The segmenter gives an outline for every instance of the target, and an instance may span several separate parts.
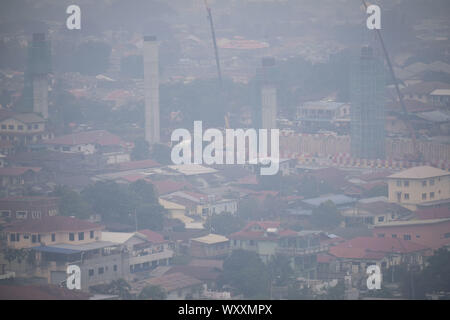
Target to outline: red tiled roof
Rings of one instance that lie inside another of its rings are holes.
[[[409,241],[396,238],[359,237],[358,237],[332,247],[329,250],[329,254],[339,258],[362,259],[380,259],[386,255],[392,253],[399,253],[403,254],[407,253],[416,252],[429,249],[426,246]]]
[[[54,138],[55,139],[46,140],[44,144],[59,145],[68,145],[93,144],[97,144],[102,146],[121,145],[125,145],[125,142],[119,137],[107,131],[103,130],[97,130],[93,131],[90,131],[75,133]]]
[[[281,222],[275,221],[254,221],[248,223],[246,227],[240,231],[234,233],[229,236],[230,239],[245,239],[254,240],[273,239],[277,239],[285,237],[296,236],[297,232],[287,229],[278,230],[277,234],[272,234],[268,235],[266,232],[268,228],[279,228]],[[253,226],[257,226],[261,228],[261,230],[252,230]]]
[[[87,300],[91,295],[87,293],[76,290],[71,290],[53,285],[27,285],[23,286],[11,285],[0,285],[0,300]]]
[[[148,241],[155,243],[162,243],[167,242],[163,239],[165,238],[160,234],[154,231],[146,229],[142,229],[144,230],[140,230],[137,232],[146,236]]]
[[[31,171],[35,172],[35,173],[40,171],[42,169],[38,167],[3,167],[5,168],[0,168],[0,176],[20,176],[31,170]]]
[[[37,233],[60,232],[74,232],[81,231],[98,229],[102,229],[103,227],[97,224],[75,218],[63,216],[46,216],[41,219],[37,220],[30,219],[22,221],[15,222],[6,227],[4,231],[9,232],[18,232]]]
[[[179,182],[168,179],[169,180],[154,180],[156,181],[150,180],[150,181],[155,187],[159,195],[162,195],[171,193],[182,190],[186,188],[190,189],[194,187],[190,184],[186,182]]]

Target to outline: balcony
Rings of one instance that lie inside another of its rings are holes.
[[[328,251],[329,247],[328,245],[318,245],[320,246],[316,246],[305,248],[285,247],[280,247],[276,248],[276,254],[286,255],[291,256],[301,256],[315,254]]]

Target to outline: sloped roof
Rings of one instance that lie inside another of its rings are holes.
[[[450,172],[439,169],[434,167],[428,166],[420,166],[416,167],[410,168],[395,174],[389,176],[388,178],[399,179],[423,179],[428,178],[445,176],[450,175]]]
[[[396,238],[361,237],[358,237],[329,248],[329,254],[339,258],[364,259],[381,259],[386,255],[392,253],[399,253],[403,254],[407,253],[423,251],[428,249],[428,247],[421,244],[414,243],[414,242]]]
[[[47,285],[26,285],[22,286],[14,285],[0,285],[0,300],[87,300],[92,295],[78,290],[72,290],[54,285]]]
[[[213,234],[208,234],[208,235],[201,237],[190,239],[193,241],[199,242],[205,244],[213,244],[225,242],[229,241],[230,240],[226,237],[221,235]]]
[[[75,133],[54,138],[54,139],[47,140],[43,143],[53,145],[70,145],[91,144],[95,144],[103,146],[120,145],[125,145],[125,142],[119,137],[107,131],[103,130],[97,130],[93,131],[90,131]]]
[[[88,221],[70,217],[62,216],[46,216],[36,220],[29,219],[22,221],[15,222],[5,228],[5,232],[18,232],[37,233],[79,231],[99,229],[104,228],[97,224]]]
[[[139,230],[138,233],[144,235],[147,239],[149,241],[155,243],[161,243],[166,242],[164,239],[163,235],[162,235],[157,232],[147,229],[142,229],[144,230]]]
[[[2,167],[4,168],[0,168],[0,176],[19,176],[24,174],[29,171],[38,172],[42,169],[38,167]]]

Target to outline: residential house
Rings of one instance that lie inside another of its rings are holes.
[[[14,196],[0,199],[0,219],[7,219],[10,221],[25,219],[40,219],[43,217],[58,215],[59,209],[59,199],[55,197],[35,196]]]
[[[420,166],[411,168],[388,176],[389,202],[397,203],[411,210],[415,210],[419,207],[432,206],[440,206],[450,202],[450,172],[428,166]]]
[[[268,263],[275,255],[283,255],[289,258],[292,266],[297,274],[309,278],[313,278],[316,276],[317,254],[328,250],[328,245],[320,242],[324,234],[319,231],[302,231],[298,232],[280,227],[280,222],[276,221],[256,221],[249,222],[243,230],[229,235],[232,250],[240,249],[252,251],[258,253],[263,262]]]
[[[228,238],[224,236],[215,234],[209,234],[202,237],[194,238],[190,240],[190,256],[197,258],[215,258],[226,257],[229,253],[230,246],[230,242]]]

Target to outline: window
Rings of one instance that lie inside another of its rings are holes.
[[[427,194],[426,193],[422,193],[422,200],[426,200],[427,198]]]
[[[421,236],[420,235],[416,235],[416,238],[420,238]]]
[[[409,200],[409,193],[405,193],[404,195],[404,199],[407,200]]]
[[[78,239],[80,240],[84,240],[84,232],[79,232],[78,235]]]
[[[18,130],[23,131],[24,128],[23,125],[18,125]]]
[[[430,192],[430,199],[434,199],[435,195],[435,193],[434,192]]]
[[[36,235],[32,235],[32,243],[36,243],[37,241],[37,236]]]
[[[68,147],[62,147],[62,150],[65,151],[70,151],[70,148]]]
[[[427,181],[425,180],[423,181],[422,182],[422,186],[425,187],[427,186]]]
[[[15,234],[10,234],[10,242],[15,242],[16,240]]]
[[[14,130],[14,125],[8,125],[8,129],[10,130]]]
[[[11,211],[9,210],[4,210],[0,211],[0,217],[3,218],[10,217],[11,213]]]
[[[29,239],[29,234],[24,234],[23,237],[25,239]]]
[[[94,237],[94,231],[90,231],[90,238],[93,239]]]
[[[383,222],[384,220],[384,216],[380,216],[379,218],[378,216],[378,222]]]
[[[27,130],[32,130],[32,125],[27,125]]]
[[[51,236],[51,241],[54,242],[56,241],[56,235],[53,233]]]
[[[404,186],[407,187],[409,187],[409,181],[405,180],[404,182]]]
[[[383,233],[381,233],[379,234],[378,235],[379,238],[384,238],[385,236],[385,234]]]
[[[98,268],[98,272],[99,274],[103,274],[104,273],[104,269],[105,268],[102,267]]]
[[[36,123],[34,126],[34,129],[38,129],[39,127],[38,123],[37,125]]]
[[[435,185],[435,180],[434,179],[430,179],[429,182],[430,186],[431,186]]]
[[[1,125],[1,129],[4,130],[8,129],[7,128],[7,126],[5,125]]]
[[[94,274],[94,269],[89,269],[88,273],[89,277],[92,277]]]
[[[16,211],[16,218],[19,219],[26,219],[27,217],[27,212],[25,211]]]
[[[117,265],[114,265],[113,267],[113,271],[116,272],[117,272],[118,268],[117,269]]]
[[[401,187],[401,184],[402,186],[401,180],[397,180],[397,187]]]
[[[405,234],[403,237],[404,240],[411,240],[411,235],[409,235]]]
[[[396,234],[392,234],[392,238],[397,238],[397,235]]]
[[[75,239],[75,234],[73,233],[69,233],[69,241],[74,241]]]

